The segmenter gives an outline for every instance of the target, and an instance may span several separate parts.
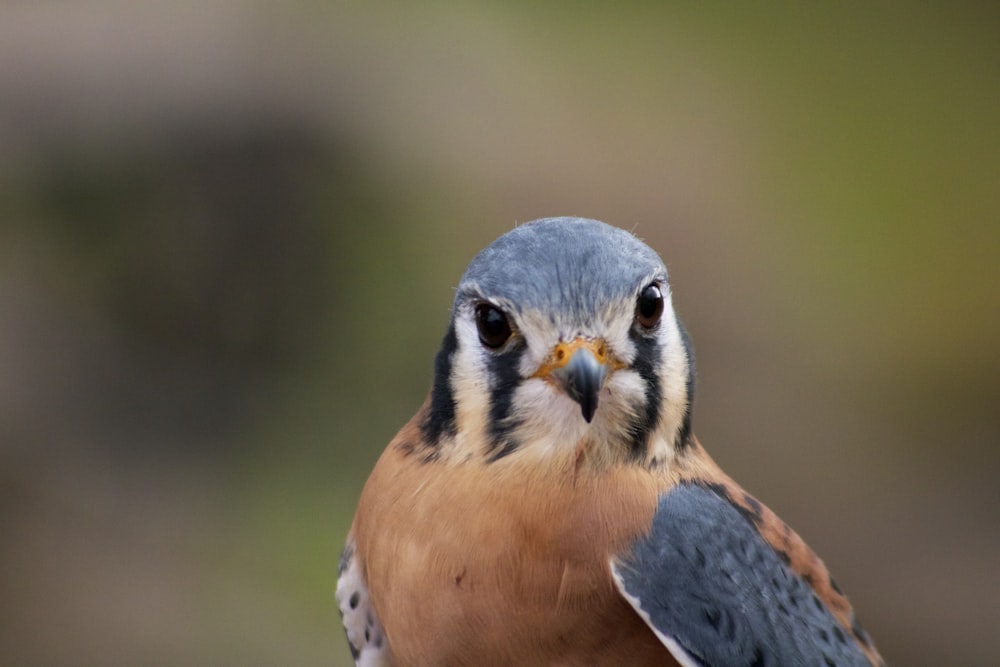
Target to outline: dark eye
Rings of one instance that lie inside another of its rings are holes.
[[[644,288],[637,299],[635,318],[638,323],[646,329],[652,329],[659,321],[662,315],[664,308],[664,301],[662,293],[658,285],[653,283]]]
[[[512,331],[506,315],[497,307],[488,303],[480,303],[475,310],[477,326],[480,340],[484,346],[493,349],[499,348],[510,338]]]

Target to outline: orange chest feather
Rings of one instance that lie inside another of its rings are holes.
[[[494,655],[497,663],[671,664],[664,648],[612,586],[608,558],[624,549],[650,526],[660,482],[640,467],[626,467],[576,474],[572,465],[547,467],[547,472],[500,462],[459,464],[424,463],[391,447],[379,461],[364,490],[353,530],[374,606],[396,656],[406,664],[456,664]]]

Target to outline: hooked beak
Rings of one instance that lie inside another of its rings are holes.
[[[536,373],[534,377],[541,377],[554,382],[571,398],[580,405],[582,415],[586,422],[591,422],[598,406],[599,394],[611,370],[616,367],[608,355],[607,346],[604,341],[577,338],[567,343],[560,342],[550,354],[548,359]]]

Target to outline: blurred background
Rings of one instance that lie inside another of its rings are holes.
[[[795,527],[831,565],[891,665],[990,664],[1000,650],[1000,83],[1000,10],[990,2],[894,10],[875,2],[843,6],[484,2],[419,4],[232,1],[176,2],[9,2],[0,7],[0,654],[8,665],[348,665],[333,594],[338,556],[362,484],[384,445],[422,402],[455,285],[470,257],[517,222],[564,213],[595,217],[635,231],[661,253],[670,268],[676,306],[692,335],[700,370],[694,430],[723,467]]]

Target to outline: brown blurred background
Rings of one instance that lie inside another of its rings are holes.
[[[676,305],[693,336],[700,370],[695,428],[724,468],[794,525],[829,563],[891,664],[986,665],[1000,650],[1000,16],[991,2],[897,11],[866,2],[845,7],[564,3],[431,3],[403,8],[381,3],[5,2],[0,11],[0,662],[14,665],[347,665],[349,660],[333,598],[336,561],[362,483],[383,446],[422,401],[454,287],[466,263],[481,247],[519,221],[563,213],[596,217],[636,231],[662,253],[671,270]]]

